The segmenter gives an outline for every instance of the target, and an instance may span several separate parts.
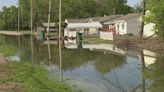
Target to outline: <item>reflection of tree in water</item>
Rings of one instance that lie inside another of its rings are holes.
[[[103,74],[105,74],[111,71],[112,69],[122,66],[125,62],[124,56],[120,56],[112,54],[100,54],[99,56],[95,58],[95,62],[96,60],[95,65],[96,70],[102,73]]]
[[[163,70],[164,64],[164,56],[160,57],[157,57],[156,63],[152,64],[149,68],[152,70],[148,70],[144,71],[146,72],[146,78],[150,79],[151,83],[149,89],[150,87],[151,92],[163,92],[164,90],[164,68]]]
[[[84,49],[74,49],[76,50],[63,49],[62,52],[62,56],[63,70],[72,70],[81,66],[89,62],[90,61],[94,60],[94,58],[96,58],[99,54],[100,53],[91,52],[90,50]],[[57,65],[59,64],[55,62],[56,66]],[[58,58],[57,56],[56,58]]]

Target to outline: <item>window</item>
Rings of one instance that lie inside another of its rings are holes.
[[[122,29],[125,29],[125,26],[123,22],[122,25]]]
[[[119,29],[119,24],[117,24],[117,29]]]

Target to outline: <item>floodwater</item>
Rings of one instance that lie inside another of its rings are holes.
[[[150,51],[146,50],[142,50],[130,49],[123,50],[111,44],[84,44],[82,49],[77,49],[75,44],[66,44],[62,49],[61,64],[59,61],[59,49],[57,45],[51,45],[51,53],[52,59],[49,63],[48,56],[48,52],[47,45],[42,42],[38,41],[34,38],[34,49],[33,64],[41,64],[45,66],[50,72],[54,78],[63,77],[65,81],[74,87],[80,89],[85,92],[163,92],[164,88],[164,55],[159,55]],[[15,56],[8,56],[7,59],[11,61],[16,61],[20,62],[21,61],[29,62],[31,61],[30,36],[22,36],[19,45],[18,37],[12,36],[6,36],[5,39],[8,44],[13,44],[10,46],[15,46],[19,47],[19,50]]]

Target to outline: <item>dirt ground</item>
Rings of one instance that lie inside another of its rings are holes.
[[[21,92],[22,87],[20,83],[11,82],[7,82],[1,83],[0,81],[0,92]],[[2,56],[4,55],[0,53],[0,78],[3,78],[11,75],[9,71],[6,69],[9,67],[4,56]]]

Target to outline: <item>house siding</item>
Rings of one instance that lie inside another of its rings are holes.
[[[140,17],[136,17],[138,18],[131,19],[127,21],[127,34],[132,34],[136,36],[139,36],[139,34],[141,27],[141,21]]]
[[[121,35],[127,34],[127,25],[126,21],[116,21],[115,24],[115,29],[120,32],[118,33]],[[123,26],[124,26],[124,27],[123,28]]]

